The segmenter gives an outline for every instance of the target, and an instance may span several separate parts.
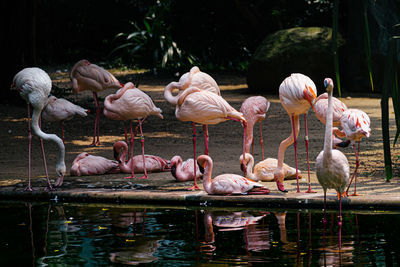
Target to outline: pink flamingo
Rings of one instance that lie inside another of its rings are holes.
[[[97,93],[103,91],[107,89],[118,89],[124,86],[114,76],[103,68],[91,63],[86,59],[78,61],[71,70],[70,77],[72,82],[73,92],[76,94],[82,91],[89,90],[93,92],[93,96],[95,101],[96,109],[96,116],[94,126],[94,132],[93,141],[90,146],[95,146],[100,144],[99,135],[100,106],[98,99]],[[97,141],[94,140],[97,134]]]
[[[64,143],[64,122],[72,119],[76,114],[82,117],[86,117],[88,110],[76,105],[65,99],[61,98],[57,98],[54,96],[49,96],[49,97],[41,115],[42,119],[52,122],[59,121],[60,123],[62,134],[62,139]]]
[[[61,186],[63,182],[63,178],[66,172],[66,168],[64,160],[65,158],[65,147],[61,139],[57,135],[44,133],[40,128],[40,115],[44,107],[50,93],[52,84],[50,77],[46,72],[39,68],[33,67],[35,68],[26,68],[17,73],[14,77],[11,88],[19,91],[21,97],[27,102],[28,112],[28,138],[29,142],[28,149],[28,186],[25,190],[32,191],[31,182],[31,141],[32,137],[31,132],[31,127],[36,135],[40,137],[41,143],[41,147],[43,158],[47,182],[47,188],[51,190],[53,189],[49,180],[45,156],[42,139],[50,140],[56,143],[59,149],[58,160],[56,167],[56,172],[58,176],[55,186]],[[31,124],[29,123],[30,117],[30,105],[32,105],[33,109]]]
[[[261,184],[239,175],[235,174],[222,174],[212,179],[211,177],[212,173],[213,162],[211,158],[207,155],[202,155],[197,158],[198,165],[204,168],[203,181],[203,185],[204,189],[208,194],[213,195],[222,195],[245,194],[269,194],[270,190]]]
[[[241,169],[245,165],[247,166],[246,177],[252,180],[257,181],[273,181],[274,177],[274,172],[277,166],[278,160],[274,158],[268,158],[258,163],[254,166],[254,159],[252,155],[247,152],[243,161],[243,155],[240,156]],[[296,178],[296,169],[291,167],[284,163],[283,165],[284,175],[285,179],[290,178]],[[298,171],[299,178],[302,178],[300,171]],[[253,166],[255,167],[253,171]]]
[[[218,95],[210,92],[193,87],[191,87],[174,97],[172,94],[171,88],[166,88],[164,94],[167,101],[172,104],[176,105],[175,114],[178,120],[183,121],[190,121],[204,125],[215,124],[228,120],[241,121],[244,127],[244,132],[246,129],[246,120],[243,115],[228,104],[228,102]],[[194,185],[190,190],[199,189],[195,177],[194,181]],[[196,141],[195,137],[193,141],[194,145],[194,158],[196,158]],[[194,162],[194,171],[193,176],[196,177],[196,165]],[[243,139],[243,155],[245,152],[245,145]],[[195,135],[195,128],[193,123],[193,137]],[[244,133],[244,139],[245,137],[245,132]]]
[[[139,89],[135,87],[133,83],[129,82],[114,94],[107,96],[104,102],[104,115],[109,118],[115,120],[130,120],[131,142],[131,157],[133,157],[133,134],[132,119],[138,119],[141,136],[141,140],[142,154],[144,166],[144,176],[138,178],[147,178],[146,163],[144,152],[144,138],[142,128],[142,122],[150,115],[154,115],[163,118],[161,114],[162,110],[156,107],[150,97]],[[131,171],[131,176],[125,178],[134,178],[134,169],[132,164]],[[135,163],[132,159],[131,164]]]
[[[178,89],[179,91],[177,96],[179,97],[183,91],[190,87],[196,87],[196,88],[214,93],[220,96],[221,95],[220,90],[215,80],[208,74],[200,71],[200,70],[196,65],[190,69],[190,71],[182,75],[178,82],[172,82],[168,84],[165,88],[165,93],[169,94],[173,92],[174,89]],[[205,150],[204,154],[208,155],[209,151],[208,146],[209,141],[208,128],[207,123],[202,125],[205,143]],[[193,142],[196,143],[196,136],[194,133],[193,138]],[[195,131],[195,124],[193,121],[193,128]],[[169,95],[165,95],[165,98],[169,97]],[[177,104],[171,103],[175,105]]]
[[[285,79],[281,84],[279,88],[279,96],[282,105],[287,112],[291,119],[292,127],[292,134],[287,138],[281,142],[278,152],[278,165],[274,173],[274,178],[277,184],[278,189],[283,192],[288,192],[285,189],[283,184],[284,176],[283,166],[284,156],[287,147],[293,143],[295,152],[295,161],[296,173],[298,169],[297,158],[297,138],[300,129],[299,118],[300,114],[304,114],[305,124],[305,140],[307,155],[308,177],[309,189],[305,192],[308,193],[315,192],[311,190],[308,148],[307,118],[306,116],[310,106],[314,109],[313,105],[313,101],[315,101],[317,92],[315,84],[309,77],[299,73],[295,73]],[[297,178],[297,192],[300,193],[298,175]]]
[[[326,192],[328,188],[334,189],[337,191],[339,202],[339,228],[342,224],[341,207],[341,198],[349,181],[349,164],[345,155],[340,151],[332,148],[332,137],[333,115],[332,102],[333,82],[329,77],[324,80],[324,85],[328,94],[328,104],[326,120],[326,125],[324,143],[324,149],[319,154],[316,159],[316,172],[317,178],[324,191],[324,217],[325,219],[326,207]]]
[[[171,170],[170,162],[167,160],[157,156],[149,155],[145,155],[144,158],[145,161],[143,165],[143,159],[142,155],[137,155],[130,158],[128,162],[126,162],[126,157],[128,149],[128,145],[123,141],[119,141],[114,143],[113,147],[114,153],[114,158],[118,160],[120,170],[124,173],[131,173],[135,172],[139,173],[150,172],[162,172]]]
[[[356,158],[356,166],[350,182],[346,191],[347,195],[352,182],[355,178],[355,188],[354,192],[351,196],[358,196],[356,191],[357,179],[358,166],[360,165],[359,156],[360,143],[363,137],[369,137],[371,133],[370,123],[370,119],[368,115],[364,111],[357,109],[349,109],[344,111],[342,116],[340,120],[341,126],[343,130],[341,132],[341,136],[339,131],[334,132],[340,137],[345,137],[352,143]],[[356,150],[355,142],[359,143]]]
[[[82,152],[75,158],[72,164],[70,171],[70,175],[73,176],[92,175],[96,175],[108,173],[120,173],[119,167],[119,163],[117,161],[108,159],[100,156],[96,156],[90,155],[86,152]]]
[[[175,155],[171,160],[171,173],[177,181],[182,182],[192,180],[194,180],[194,175],[193,177],[194,169],[193,171],[194,165],[198,163],[197,162],[193,162],[193,158],[190,158],[183,162],[181,156]],[[196,179],[202,177],[203,174],[201,172],[199,166],[197,166],[196,171]]]
[[[250,146],[252,146],[252,154],[253,152],[253,143],[254,145],[253,133],[254,123],[259,122],[260,135],[260,139],[262,155],[262,160],[264,160],[263,140],[262,133],[262,128],[261,123],[265,118],[270,105],[269,101],[265,97],[261,96],[253,96],[246,99],[242,104],[240,111],[243,115],[247,122],[246,143],[245,150],[248,154],[250,150]]]

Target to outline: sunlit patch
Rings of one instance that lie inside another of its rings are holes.
[[[0,181],[0,186],[10,186],[23,182],[23,180],[19,179],[6,179],[8,180],[4,180]]]
[[[27,122],[27,118],[4,118],[0,120],[0,121],[5,122]]]
[[[131,239],[127,239],[124,241],[128,243],[129,242],[135,242],[135,240]]]
[[[97,228],[100,230],[104,230],[109,228],[106,227],[98,226]]]

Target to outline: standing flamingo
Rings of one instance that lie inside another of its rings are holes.
[[[92,175],[96,175],[108,173],[120,173],[119,167],[119,163],[117,161],[108,159],[100,156],[96,156],[90,155],[86,152],[82,152],[75,158],[72,164],[70,171],[70,175],[73,176]]]
[[[203,179],[203,185],[204,189],[208,194],[213,195],[222,195],[245,194],[269,194],[269,189],[259,183],[250,180],[242,176],[235,174],[222,174],[212,179],[211,177],[212,173],[213,163],[212,159],[207,155],[202,155],[197,158],[198,165],[204,168]]]
[[[99,135],[100,106],[98,99],[97,93],[103,91],[107,89],[118,89],[124,86],[114,76],[103,68],[91,63],[86,59],[78,61],[71,69],[70,78],[72,82],[73,92],[76,94],[82,91],[89,90],[93,92],[93,96],[95,101],[96,109],[96,116],[94,126],[94,132],[93,141],[89,146],[95,146],[100,144]],[[95,139],[97,134],[97,141]]]
[[[199,123],[204,125],[215,124],[228,120],[241,121],[244,127],[244,137],[245,139],[245,134],[247,122],[242,113],[239,112],[229,105],[228,102],[218,95],[210,92],[193,87],[191,87],[174,97],[172,94],[171,88],[165,89],[164,96],[169,103],[176,105],[175,114],[178,120],[183,121],[191,121],[194,123]],[[196,178],[194,180],[194,185],[191,189],[198,189]],[[194,158],[196,158],[196,144],[194,138]],[[196,165],[194,162],[194,172],[193,176],[196,177]],[[243,155],[245,152],[245,145],[243,140]],[[195,137],[195,128],[193,123],[193,134]]]
[[[191,180],[195,180],[193,175],[194,171],[194,164],[198,163],[197,162],[193,162],[193,158],[190,158],[183,162],[181,156],[175,155],[171,160],[171,173],[177,181],[182,182]],[[203,174],[202,174],[198,165],[197,165],[196,172],[196,179],[202,177]]]
[[[174,89],[178,89],[179,91],[177,96],[179,97],[183,91],[190,87],[196,87],[196,88],[214,93],[220,96],[221,95],[220,90],[215,80],[208,74],[200,71],[200,70],[196,65],[190,69],[190,71],[182,75],[178,82],[172,82],[168,84],[165,88],[165,92],[171,92],[171,95]],[[208,128],[208,124],[202,124],[203,130],[205,146],[205,150],[204,154],[208,155],[209,151],[208,146],[209,141]],[[194,133],[193,138],[193,142],[195,146],[196,140],[196,136]],[[196,127],[194,122],[192,122],[194,132]],[[171,104],[176,105],[175,102]],[[167,98],[167,96],[164,97]]]
[[[65,99],[61,98],[57,98],[54,96],[49,96],[46,103],[41,115],[42,119],[52,122],[59,121],[60,123],[62,134],[62,140],[64,143],[64,122],[72,119],[76,114],[82,117],[86,117],[88,110],[76,105]]]
[[[354,192],[351,196],[358,196],[356,190],[357,180],[357,176],[358,168],[360,164],[359,157],[359,151],[361,139],[365,137],[369,137],[371,133],[370,124],[370,119],[368,115],[364,111],[357,109],[347,109],[343,114],[340,121],[342,129],[343,129],[342,133],[345,133],[338,137],[345,137],[352,143],[356,158],[356,166],[350,182],[346,191],[346,195],[354,178],[355,180],[355,188]],[[358,143],[358,148],[356,149],[355,141]],[[336,134],[339,134],[337,130]]]
[[[63,182],[63,178],[66,172],[66,168],[64,160],[65,156],[65,148],[61,139],[56,134],[47,134],[42,131],[39,126],[40,115],[42,111],[50,93],[52,84],[50,77],[46,72],[39,68],[34,67],[32,68],[26,68],[17,73],[14,77],[12,87],[19,91],[22,98],[27,102],[28,112],[28,138],[29,142],[28,149],[28,186],[25,190],[32,191],[31,182],[31,141],[32,137],[31,132],[31,126],[34,133],[41,138],[41,146],[43,158],[47,181],[47,188],[51,190],[53,189],[50,182],[48,175],[42,139],[50,140],[56,143],[59,149],[58,161],[56,165],[56,172],[58,176],[55,186],[61,186]],[[30,105],[32,105],[33,109],[31,124],[29,124],[30,114]]]
[[[349,164],[345,155],[340,151],[332,148],[332,131],[333,121],[332,119],[333,115],[332,102],[333,82],[329,77],[324,80],[324,85],[328,94],[328,106],[326,120],[326,125],[323,151],[320,152],[316,159],[316,172],[317,178],[324,191],[324,217],[325,219],[326,207],[326,193],[327,189],[334,189],[337,191],[339,202],[339,228],[342,224],[341,209],[341,198],[349,181]]]
[[[276,169],[278,161],[274,158],[268,158],[258,163],[254,166],[254,159],[252,155],[247,152],[243,161],[243,155],[239,156],[242,169],[246,164],[247,168],[246,172],[247,176],[246,177],[255,181],[273,181],[274,177],[274,170]],[[291,167],[284,163],[283,165],[284,175],[285,179],[290,178],[296,178],[296,169]],[[300,171],[298,172],[299,178],[302,178]],[[255,167],[253,171],[253,166]]]
[[[114,153],[114,158],[118,160],[120,170],[125,173],[130,173],[134,172],[139,173],[144,173],[145,171],[152,172],[157,172],[170,171],[171,169],[170,162],[167,160],[157,156],[149,155],[145,155],[144,160],[145,158],[145,164],[143,164],[143,159],[142,155],[138,155],[131,157],[127,163],[126,161],[126,157],[128,149],[128,145],[123,141],[119,141],[114,143],[113,147]]]
[[[284,177],[283,167],[284,155],[287,147],[293,143],[295,152],[295,161],[296,173],[298,169],[297,156],[297,139],[300,129],[299,116],[304,113],[305,127],[305,140],[307,155],[308,179],[309,187],[306,193],[315,192],[311,190],[309,160],[308,147],[307,118],[306,116],[310,106],[314,109],[313,104],[316,98],[317,91],[314,82],[309,77],[299,73],[295,73],[285,79],[281,84],[279,88],[279,96],[282,105],[287,112],[291,119],[292,127],[292,134],[287,138],[281,142],[278,152],[278,165],[274,173],[274,178],[277,184],[278,189],[283,192],[287,192],[284,187],[283,183]],[[299,184],[299,180],[297,175],[297,192],[300,193]]]
[[[131,141],[131,157],[133,157],[133,134],[132,119],[138,119],[141,136],[142,155],[144,164],[144,176],[138,178],[147,178],[146,164],[144,152],[144,138],[142,128],[142,122],[150,115],[154,115],[163,118],[161,114],[162,110],[156,107],[150,97],[139,89],[135,87],[133,83],[129,82],[114,94],[107,96],[104,102],[104,115],[110,119],[117,120],[130,121]],[[128,178],[134,178],[134,168],[132,167],[131,177],[125,177]]]
[[[254,123],[259,122],[260,135],[260,139],[262,155],[262,160],[264,160],[263,140],[262,133],[262,128],[261,124],[262,120],[264,120],[266,116],[266,112],[267,112],[270,106],[270,102],[266,98],[262,96],[253,96],[246,99],[242,104],[240,111],[243,115],[247,122],[246,143],[245,150],[248,154],[250,150],[250,146],[253,146],[254,142],[253,133]]]

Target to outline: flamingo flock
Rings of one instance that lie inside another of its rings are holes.
[[[300,193],[299,184],[302,174],[298,167],[297,147],[300,128],[299,116],[304,115],[305,140],[308,183],[308,190],[304,193],[312,193],[310,178],[309,139],[307,125],[307,115],[310,108],[325,127],[325,136],[323,149],[316,159],[316,172],[318,180],[323,189],[325,200],[327,188],[337,190],[339,201],[343,195],[348,195],[349,189],[354,179],[354,196],[356,196],[360,141],[371,135],[370,120],[366,113],[358,109],[351,109],[338,99],[333,97],[333,81],[328,78],[324,80],[324,86],[327,92],[317,97],[317,86],[307,75],[295,73],[284,79],[279,88],[280,103],[289,116],[291,127],[291,134],[280,143],[276,158],[270,157],[264,158],[264,149],[262,121],[267,120],[269,132],[274,130],[267,116],[271,104],[264,96],[251,96],[244,101],[238,111],[222,97],[218,84],[210,75],[194,67],[180,77],[179,82],[170,82],[164,89],[164,99],[175,108],[175,118],[182,122],[191,122],[193,129],[193,157],[184,161],[180,155],[175,155],[171,160],[158,156],[144,154],[144,142],[143,123],[148,116],[153,115],[163,119],[162,110],[156,106],[150,97],[130,82],[123,84],[106,70],[86,60],[81,60],[73,66],[70,76],[74,94],[87,90],[92,91],[96,107],[93,141],[90,146],[100,146],[99,122],[101,111],[97,93],[109,89],[116,90],[105,98],[103,113],[107,119],[129,122],[131,138],[124,141],[116,140],[113,146],[114,160],[90,155],[86,152],[80,153],[73,162],[70,171],[71,176],[102,175],[109,173],[128,173],[130,179],[135,177],[135,173],[143,173],[145,179],[149,177],[148,173],[159,172],[170,172],[177,182],[194,181],[191,191],[200,189],[196,180],[201,178],[203,190],[212,195],[245,195],[249,194],[266,195],[272,191],[261,182],[275,182],[279,192],[288,192],[284,185],[285,179],[296,179],[298,193]],[[58,121],[62,124],[76,115],[86,117],[88,110],[63,99],[51,95],[51,80],[46,72],[38,68],[25,68],[15,75],[11,88],[18,90],[28,106],[28,118],[30,118],[30,106],[33,107],[32,121],[28,120],[28,155],[28,185],[26,190],[32,191],[30,170],[31,130],[40,137],[48,190],[53,190],[48,174],[42,139],[54,141],[60,150],[56,169],[58,177],[54,187],[61,187],[66,170],[65,159],[64,130],[62,126],[62,139],[54,134],[45,134],[40,128],[40,117],[48,121]],[[243,128],[243,144],[238,145],[238,156],[243,174],[225,173],[212,177],[213,162],[209,148],[208,125],[218,124],[230,120],[239,122]],[[356,166],[351,179],[349,173],[350,169],[346,156],[335,148],[342,148],[352,144],[356,159]],[[255,163],[253,127],[259,123],[261,154],[262,161]],[[202,124],[205,144],[204,154],[196,155],[196,124]],[[137,120],[140,132],[141,154],[133,155],[133,120]],[[284,163],[285,151],[292,143],[294,148],[294,168]]]

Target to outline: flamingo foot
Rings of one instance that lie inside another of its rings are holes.
[[[33,190],[31,186],[28,186],[23,190],[26,191],[32,192]]]
[[[148,176],[146,175],[139,177],[136,178],[139,179],[148,179]]]
[[[44,191],[48,192],[49,191],[56,191],[54,188],[48,185],[48,186],[45,187]]]
[[[316,191],[314,191],[310,188],[306,191],[304,192],[307,193],[316,193]]]
[[[136,178],[136,176],[135,178],[132,174],[131,176],[125,177],[123,178],[126,179],[131,179]]]
[[[351,195],[349,196],[362,196],[360,195],[355,192]]]
[[[192,187],[186,189],[190,191],[196,190],[200,190],[200,188],[196,185],[195,185]]]
[[[94,147],[98,144],[97,143],[93,141],[89,146],[90,147]]]
[[[286,193],[288,192],[284,187],[283,183],[279,182],[275,182],[277,183],[277,187],[279,191]]]

